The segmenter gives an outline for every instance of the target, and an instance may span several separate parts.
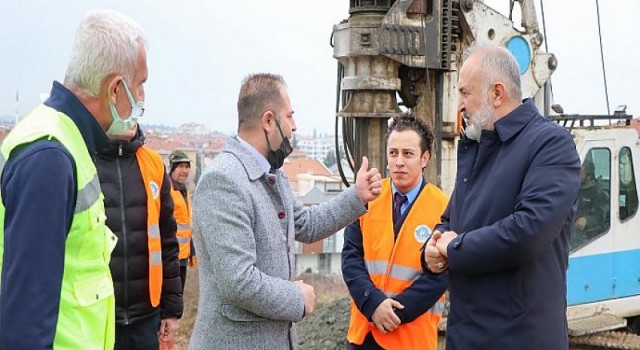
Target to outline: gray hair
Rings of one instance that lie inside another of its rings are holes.
[[[465,61],[472,55],[479,53],[480,60],[478,61],[480,66],[480,71],[482,75],[484,84],[488,88],[498,80],[504,83],[508,93],[512,98],[518,101],[522,100],[520,72],[518,64],[515,58],[505,47],[492,44],[483,44],[476,42],[465,50],[463,58]]]
[[[259,73],[250,75],[243,79],[237,103],[238,117],[238,128],[253,128],[264,112],[270,109],[279,107],[284,103],[281,88],[286,88],[286,84],[282,76],[276,74],[266,73]]]
[[[130,18],[116,11],[98,9],[89,11],[78,26],[69,64],[65,76],[65,85],[77,88],[91,97],[95,97],[99,95],[103,80],[110,74],[122,74],[127,82],[132,81],[135,71],[136,61],[139,49],[146,47],[146,40],[141,26]]]

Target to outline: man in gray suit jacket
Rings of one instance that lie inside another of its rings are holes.
[[[224,150],[214,160],[200,180],[193,198],[193,228],[200,265],[200,296],[197,318],[190,342],[190,349],[296,349],[295,323],[313,311],[315,300],[314,288],[302,281],[291,281],[295,274],[294,240],[310,243],[325,238],[355,220],[366,211],[365,204],[380,194],[380,173],[374,168],[367,170],[368,161],[363,157],[362,166],[356,176],[356,184],[333,200],[308,209],[295,199],[285,175],[280,168],[292,149],[289,141],[296,126],[285,82],[279,75],[255,74],[246,78],[241,87],[238,103],[238,135],[227,139]]]

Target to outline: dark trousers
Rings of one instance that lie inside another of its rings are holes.
[[[360,345],[353,344],[351,343],[347,343],[347,347],[346,345],[347,350],[385,350],[379,345],[378,345],[373,336],[371,332],[369,332],[366,336],[362,344]]]
[[[180,275],[182,286],[182,291],[184,294],[185,284],[186,286],[187,270],[187,266],[180,266]]]
[[[161,321],[160,314],[158,311],[154,316],[140,320],[128,325],[120,325],[116,324],[115,335],[115,350],[143,350],[158,349],[159,347],[158,333]]]

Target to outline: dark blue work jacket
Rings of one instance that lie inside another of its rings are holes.
[[[451,306],[447,326],[447,350],[488,349],[549,350],[569,348],[566,315],[566,273],[568,262],[570,229],[580,182],[580,160],[570,134],[562,127],[542,117],[531,100],[525,100],[522,105],[495,123],[495,130],[482,132],[481,141],[461,140],[458,146],[458,164],[455,188],[438,230],[452,230],[460,234],[448,245],[448,250]]]

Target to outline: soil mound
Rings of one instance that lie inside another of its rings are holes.
[[[337,349],[344,350],[346,347],[346,337],[350,314],[349,297],[342,297],[327,303],[313,312],[309,317],[302,320],[297,326],[299,350],[330,350]]]

